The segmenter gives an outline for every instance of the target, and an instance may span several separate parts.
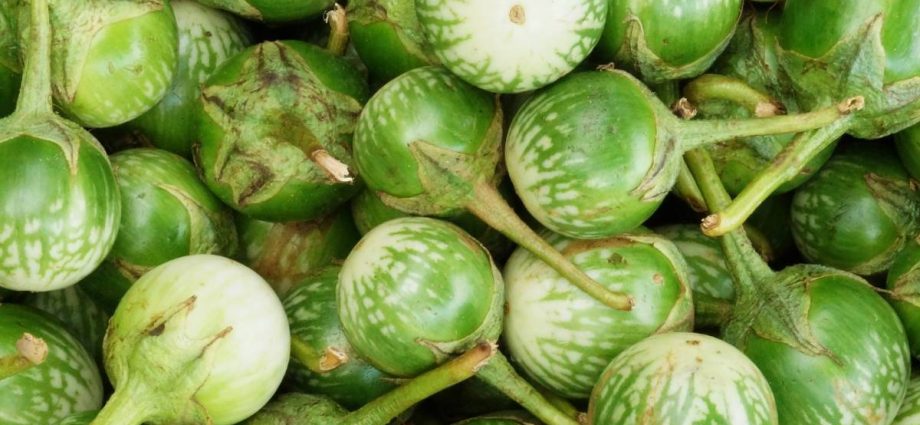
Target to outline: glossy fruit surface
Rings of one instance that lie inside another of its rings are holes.
[[[367,66],[373,81],[383,84],[412,69],[428,65],[437,65],[438,61],[422,31],[415,9],[415,0],[353,0],[348,3],[348,14],[349,32],[354,47],[361,59]]]

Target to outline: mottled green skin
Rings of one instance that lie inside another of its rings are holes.
[[[412,69],[428,65],[437,65],[438,61],[422,31],[416,13],[414,0],[351,0],[348,5],[348,14],[349,32],[353,46],[368,69],[372,80],[378,84],[383,84]]]
[[[701,231],[699,225],[688,225],[680,224],[655,228],[655,232],[674,243],[687,264],[688,280],[694,294],[700,294],[722,300],[733,300],[735,295],[732,275],[725,261],[725,255],[718,239],[707,237]]]
[[[801,423],[868,424],[889,423],[895,416],[905,393],[910,372],[910,355],[905,331],[893,309],[875,292],[873,287],[856,275],[817,265],[788,267],[765,281],[755,282],[759,289],[758,298],[736,307],[737,312],[724,330],[726,340],[740,349],[754,362],[767,378],[775,395],[781,424],[797,424]]]
[[[141,148],[122,151],[112,156],[111,160],[121,195],[122,212],[119,234],[102,270],[96,270],[83,284],[93,296],[100,294],[109,304],[116,303],[132,283],[149,270],[170,260],[188,255],[212,253],[229,256],[237,250],[237,237],[232,212],[211,193],[199,178],[193,165],[178,155],[159,149]]]
[[[665,165],[660,157],[667,156],[674,146],[659,139],[666,136],[659,133],[657,111],[639,84],[624,73],[600,71],[576,73],[539,92],[527,102],[513,119],[505,146],[506,164],[515,189],[529,212],[542,224],[555,232],[579,239],[608,237],[638,227],[658,208],[677,176],[677,163],[670,161]]]
[[[195,0],[205,5],[229,11],[243,17],[268,23],[283,23],[306,20],[320,16],[325,10],[332,7],[334,0]]]
[[[373,191],[365,190],[353,199],[351,205],[352,215],[359,231],[364,234],[381,224],[392,219],[409,216],[409,215],[385,204]],[[447,220],[459,226],[476,238],[488,249],[493,258],[505,258],[515,246],[512,242],[499,232],[484,223],[470,212],[464,211],[455,216],[443,217]],[[509,191],[513,190],[509,185],[501,184],[499,189],[507,199],[514,193],[506,193],[505,187]]]
[[[589,55],[600,39],[607,16],[608,0],[521,0],[497,3],[491,0],[415,0],[418,19],[434,53],[445,67],[471,85],[496,93],[518,93],[543,87],[552,83],[570,72]]]
[[[510,258],[503,272],[506,282],[506,305],[504,339],[510,354],[527,374],[542,386],[565,398],[586,399],[606,366],[626,348],[653,334],[676,331],[690,331],[693,326],[693,307],[686,263],[675,246],[664,238],[644,231],[601,240],[577,241],[546,231],[542,236],[569,260],[595,280],[612,291],[629,295],[636,302],[631,311],[625,312],[609,308],[576,288],[528,251],[519,248]]]
[[[289,380],[293,382],[297,390],[328,397],[348,409],[357,409],[395,387],[394,381],[362,359],[347,340],[337,313],[336,295],[340,266],[331,266],[301,280],[285,297],[283,302],[290,324],[293,343],[292,358],[287,374]]]
[[[348,339],[359,353],[378,369],[395,376],[410,377],[425,372],[452,355],[463,351],[482,341],[495,341],[501,330],[501,312],[504,299],[502,278],[485,249],[474,239],[454,225],[434,219],[413,217],[389,221],[365,235],[343,264],[338,290],[338,306],[339,316]]]
[[[450,215],[464,210],[475,183],[484,181],[493,184],[499,179],[496,171],[500,158],[502,113],[493,96],[466,83],[442,68],[424,67],[412,70],[391,81],[377,92],[367,104],[358,121],[354,142],[354,155],[359,173],[371,189],[382,193],[382,199],[388,205],[404,212],[421,215]]]
[[[171,86],[162,100],[150,110],[130,123],[130,127],[137,130],[147,138],[152,145],[187,157],[191,157],[193,141],[195,137],[194,114],[200,94],[200,86],[225,60],[241,51],[253,42],[248,30],[240,20],[229,13],[209,8],[190,0],[171,0],[178,28],[178,63],[176,73]]]
[[[6,252],[0,264],[0,286],[18,291],[48,291],[71,286],[87,275],[102,262],[115,241],[121,209],[116,182],[109,161],[100,145],[90,134],[75,124],[56,117],[29,115],[0,120],[0,179],[8,188],[0,192],[0,213],[4,217],[0,227],[0,251]]]
[[[610,0],[606,25],[596,51],[602,61],[612,62],[636,72],[641,79],[649,83],[661,83],[665,81],[692,78],[704,72],[723,51],[733,35],[742,10],[743,0],[713,0],[709,1],[689,0],[670,1]]]
[[[894,142],[900,159],[903,165],[914,179],[920,179],[920,125],[915,125],[898,133],[894,137]]]
[[[257,414],[243,422],[242,425],[328,425],[341,422],[347,416],[349,412],[333,401],[324,397],[300,393],[289,393],[281,396],[261,409]]]
[[[920,67],[920,41],[916,23],[920,16],[920,0],[844,0],[793,0],[785,2],[778,26],[777,38],[781,47],[778,59],[783,72],[787,74],[801,106],[810,109],[820,105],[829,105],[846,96],[861,95],[865,96],[866,106],[854,120],[848,131],[854,137],[876,139],[897,132],[920,121]]]
[[[11,425],[30,425],[54,423],[73,413],[101,408],[103,398],[103,388],[99,370],[92,358],[76,338],[70,335],[55,319],[29,307],[3,303],[0,307],[0,357],[16,354],[15,343],[26,332],[44,340],[48,347],[48,353],[43,363],[16,374],[0,381],[0,423]]]
[[[910,345],[911,354],[916,357],[920,356],[920,243],[914,239],[907,243],[895,258],[887,273],[886,288],[891,291],[888,299],[900,318],[906,332]]]
[[[539,423],[537,419],[524,412],[509,411],[507,412],[499,412],[468,419],[454,423],[453,425],[530,425]]]
[[[725,424],[778,425],[776,406],[770,386],[764,376],[744,354],[725,342],[707,335],[677,332],[652,336],[634,345],[615,358],[605,370],[592,393],[588,414],[590,423],[594,425],[634,424],[646,423],[680,425],[704,424],[711,425]],[[815,422],[787,422],[792,423],[819,423]]]
[[[807,183],[796,192],[791,209],[793,235],[799,249],[805,257],[811,261],[863,275],[870,275],[887,269],[902,246],[920,230],[920,195],[889,144],[869,145],[858,143],[841,147],[827,164]]]
[[[63,0],[53,0],[51,10],[53,31],[52,80],[56,101],[66,113],[85,126],[99,128],[118,125],[136,118],[157,104],[169,89],[176,71],[178,58],[177,52],[178,38],[175,19],[168,2],[161,0],[86,0],[78,2]]]
[[[896,417],[890,425],[917,425],[920,421],[920,379],[915,375],[910,381],[904,401]]]
[[[102,363],[102,351],[103,339],[108,322],[109,316],[96,301],[77,285],[56,291],[36,293],[30,295],[21,303],[42,311],[59,320],[73,336],[77,338],[90,355],[100,364]]]
[[[238,216],[237,221],[242,247],[241,260],[268,281],[279,295],[283,295],[305,277],[318,271],[327,265],[344,260],[360,238],[359,234],[349,214],[342,209],[327,216],[308,222],[271,223]]]
[[[87,411],[85,412],[77,413],[67,417],[61,421],[56,423],[56,425],[90,425],[92,421],[97,415],[99,411]]]
[[[338,182],[312,159],[314,152],[324,149],[333,157],[351,167],[350,139],[361,105],[367,96],[367,86],[360,74],[345,60],[315,46],[300,41],[264,42],[249,48],[226,61],[204,85],[197,117],[199,126],[197,135],[200,145],[195,157],[207,185],[221,200],[236,210],[257,219],[281,222],[311,220],[330,212],[357,193],[361,186],[353,182]]]

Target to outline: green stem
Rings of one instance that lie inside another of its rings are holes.
[[[849,128],[852,118],[847,117],[821,129],[797,135],[776,157],[767,167],[763,170],[742,190],[731,204],[705,219],[703,225],[703,232],[710,236],[720,236],[739,228],[758,207],[782,185],[796,177],[812,159],[842,136]]]
[[[330,27],[330,32],[327,44],[327,50],[337,56],[342,56],[345,54],[349,40],[349,36],[347,18],[345,9],[336,2],[333,9],[326,14],[326,19]]]
[[[756,283],[767,279],[774,273],[753,247],[742,227],[725,235],[721,239],[722,248],[726,258],[726,262],[734,278],[736,297],[736,305],[746,305],[757,296]],[[731,203],[731,199],[721,182],[711,159],[706,151],[701,148],[685,153],[685,158],[704,196],[710,211],[720,211]]]
[[[862,97],[854,97],[836,105],[806,113],[761,118],[726,120],[707,120],[685,121],[674,118],[673,125],[673,132],[680,140],[681,146],[685,151],[716,142],[761,135],[766,135],[803,132],[827,126],[841,120],[863,107],[864,101]]]
[[[0,381],[30,369],[35,366],[42,364],[47,356],[48,350],[47,345],[43,339],[35,337],[28,333],[24,333],[16,343],[17,352],[11,355],[0,357]]]
[[[295,336],[292,335],[291,340],[291,358],[295,359],[308,369],[316,373],[322,373],[319,363],[319,356],[311,346]]]
[[[727,300],[720,299],[700,293],[693,293],[694,313],[694,323],[696,327],[705,328],[718,328],[727,323],[732,313],[732,302]]]
[[[707,211],[705,201],[685,161],[681,159],[679,173],[672,191],[673,194],[687,203],[693,211],[701,213]]]
[[[479,378],[491,385],[519,404],[547,425],[580,425],[575,419],[567,415],[547,400],[532,386],[517,374],[504,356],[499,351],[490,363],[481,369],[478,374]]]
[[[683,94],[692,104],[699,105],[711,100],[722,100],[731,102],[743,107],[755,116],[760,117],[768,117],[782,114],[784,109],[779,102],[767,95],[751,87],[742,80],[731,77],[713,74],[705,74],[689,82],[684,88]]]
[[[480,182],[475,185],[472,196],[466,206],[468,210],[483,221],[538,257],[574,285],[602,303],[617,310],[628,311],[632,309],[633,301],[628,295],[611,291],[591,278],[583,271],[579,269],[537,234],[521,220],[497,190],[486,182]]]
[[[90,425],[141,425],[148,421],[153,420],[156,411],[152,404],[148,402],[148,396],[129,380],[127,382],[123,382],[121,387],[116,389],[105,405]]]
[[[434,369],[421,375],[368,403],[358,410],[351,413],[339,423],[342,425],[385,425],[401,413],[430,396],[473,376],[497,358],[497,347],[490,343],[481,343],[469,351]]]
[[[680,97],[680,93],[679,82],[675,80],[670,80],[659,84],[652,84],[648,86],[658,97],[663,103],[669,106],[673,105]]]
[[[31,0],[29,35],[22,50],[26,52],[22,83],[15,113],[17,115],[53,114],[51,82],[51,32],[50,13],[46,0]]]
[[[579,421],[583,414],[568,400],[553,393],[549,390],[541,387],[535,387],[547,401],[549,403],[568,416]]]

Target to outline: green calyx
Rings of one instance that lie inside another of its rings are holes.
[[[708,69],[726,47],[731,39],[742,11],[742,1],[702,2],[684,0],[676,2],[610,1],[606,26],[598,48],[604,60],[613,60],[619,65],[629,69],[647,83],[657,83],[694,77]]]
[[[305,20],[320,16],[323,12],[333,6],[335,0],[196,0],[205,5],[228,11],[248,19],[271,23],[284,23]]]
[[[572,286],[555,271],[526,250],[518,249],[507,262],[503,273],[506,283],[506,306],[504,336],[510,354],[524,371],[539,384],[560,396],[570,399],[587,399],[607,363],[631,345],[650,335],[676,331],[690,331],[693,326],[693,305],[686,263],[677,248],[667,240],[644,229],[601,240],[580,241],[545,232],[544,236],[549,243],[580,269],[612,291],[623,293],[636,301],[629,312],[612,309]]]
[[[99,143],[81,127],[54,114],[51,105],[51,30],[47,2],[34,1],[30,19],[19,19],[28,34],[23,84],[16,110],[12,115],[0,121],[0,178],[10,183],[11,188],[0,193],[0,204],[5,210],[6,221],[0,228],[0,249],[7,253],[4,264],[0,265],[0,287],[23,291],[49,291],[73,285],[97,267],[114,243],[121,209],[116,184],[108,158]]]
[[[336,311],[336,293],[341,266],[331,266],[303,279],[285,296],[283,303],[290,323],[292,338],[291,361],[287,374],[298,390],[323,395],[350,409],[356,409],[395,387],[395,380],[382,373],[362,359],[348,341],[344,333]]]
[[[342,209],[329,215],[312,221],[304,222],[273,223],[256,220],[241,215],[236,218],[242,246],[242,261],[268,281],[279,296],[284,296],[304,278],[315,273],[330,264],[344,260],[359,239],[360,235],[347,212]]]
[[[187,157],[191,156],[194,137],[194,114],[200,94],[200,86],[225,60],[241,51],[251,43],[252,37],[242,21],[226,12],[208,8],[190,0],[174,0],[169,3],[174,11],[178,32],[178,64],[175,76],[167,93],[158,104],[127,125],[139,132],[155,146]]]
[[[374,81],[383,84],[412,69],[428,65],[435,65],[439,63],[422,31],[416,12],[414,0],[353,0],[348,3],[348,25],[352,43],[362,60],[367,66]]]
[[[209,188],[231,207],[254,218],[273,221],[309,220],[330,212],[355,194],[360,188],[353,172],[350,148],[350,138],[367,89],[360,76],[347,62],[319,48],[302,42],[264,42],[248,49],[227,61],[205,85],[201,96],[202,108],[199,114],[199,136],[201,144],[195,156]]]
[[[53,0],[51,17],[54,30],[54,53],[52,57],[52,73],[55,98],[64,110],[82,124],[89,127],[109,127],[127,122],[141,115],[160,101],[169,89],[176,71],[178,38],[175,19],[168,2],[161,0],[134,1],[130,0],[91,0],[78,2]]]
[[[916,185],[901,165],[893,149],[884,147],[856,144],[843,146],[816,176],[796,192],[791,208],[793,236],[799,249],[809,260],[862,275],[870,275],[887,270],[901,248],[920,231],[920,196],[917,192]]]

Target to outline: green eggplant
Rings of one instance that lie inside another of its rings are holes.
[[[195,0],[200,3],[210,7],[226,10],[248,19],[270,23],[284,23],[305,20],[320,16],[323,12],[333,6],[336,0]]]

